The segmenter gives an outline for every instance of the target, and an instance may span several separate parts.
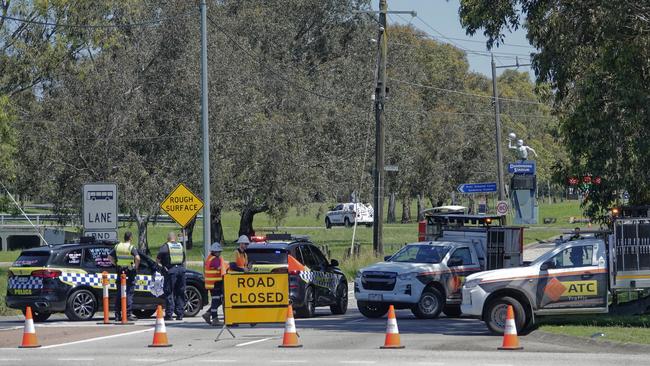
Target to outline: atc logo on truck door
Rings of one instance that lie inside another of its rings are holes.
[[[596,280],[584,281],[560,281],[556,278],[552,278],[547,284],[544,289],[545,295],[552,301],[559,301],[561,298],[583,296],[596,296],[598,287]]]

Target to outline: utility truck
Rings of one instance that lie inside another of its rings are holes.
[[[374,318],[384,316],[391,304],[398,309],[410,309],[418,318],[436,318],[442,312],[451,317],[460,316],[461,288],[466,276],[481,271],[497,268],[522,266],[523,228],[502,226],[500,216],[474,215],[448,212],[427,214],[425,224],[426,234],[418,242],[407,244],[394,254],[384,258],[384,261],[361,269],[357,272],[354,282],[354,291],[359,311],[366,317]]]
[[[505,326],[507,306],[512,304],[515,314],[515,323],[520,331],[530,330],[539,317],[553,315],[608,313],[612,305],[617,306],[618,293],[650,289],[650,217],[648,208],[623,208],[621,217],[613,217],[608,230],[587,232],[590,237],[582,238],[578,237],[562,243],[525,267],[499,269],[473,274],[467,277],[462,290],[462,313],[482,319],[493,333],[502,334]]]

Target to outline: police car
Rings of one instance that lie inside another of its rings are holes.
[[[347,280],[344,274],[338,267],[339,263],[333,259],[329,262],[320,250],[310,241],[304,238],[281,234],[277,235],[270,234],[265,238],[255,237],[263,242],[252,243],[246,250],[250,272],[255,273],[289,273],[289,296],[298,317],[308,318],[314,316],[316,307],[329,306],[332,314],[345,314],[348,306],[348,291]]]
[[[23,310],[28,306],[32,307],[35,321],[45,321],[52,313],[64,312],[69,320],[90,320],[97,311],[101,311],[102,295],[102,271],[109,272],[109,305],[113,308],[117,277],[114,266],[108,256],[114,246],[108,243],[86,242],[87,243],[52,245],[24,250],[9,269],[6,302],[8,307]],[[157,305],[164,304],[163,289],[163,278],[160,273],[160,268],[152,258],[140,253],[141,261],[137,277],[133,305],[133,314],[140,318],[147,318],[154,314]],[[197,315],[201,308],[209,302],[202,274],[188,269],[187,276],[185,316],[191,317]]]

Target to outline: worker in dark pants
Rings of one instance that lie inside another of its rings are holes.
[[[126,274],[126,280],[127,314],[127,320],[132,321],[137,320],[132,314],[132,307],[135,288],[135,281],[140,261],[140,257],[136,247],[131,243],[132,239],[132,233],[128,231],[124,234],[124,241],[116,245],[110,253],[109,257],[116,266],[117,280],[116,278],[117,291],[117,295],[115,299],[115,320],[118,321],[121,319],[121,298],[122,294],[121,285],[121,274]]]
[[[165,320],[169,321],[172,320],[172,315],[176,313],[176,320],[182,320],[183,318],[186,299],[185,296],[186,278],[186,274],[184,265],[185,261],[185,255],[183,245],[177,242],[177,238],[175,232],[169,232],[166,243],[162,245],[157,256],[157,262],[163,268],[164,282],[164,294],[166,302],[165,311]]]
[[[221,256],[222,248],[218,242],[216,242],[211,245],[209,254],[204,263],[204,274],[205,288],[211,292],[211,308],[202,315],[203,319],[209,324],[213,326],[219,325],[218,312],[218,308],[223,304],[223,277],[226,272],[227,264]]]

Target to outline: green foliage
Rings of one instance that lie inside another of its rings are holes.
[[[16,167],[15,162],[15,158],[17,139],[15,128],[15,112],[11,105],[10,100],[6,95],[0,95],[0,179],[5,182],[12,181],[15,177]]]

